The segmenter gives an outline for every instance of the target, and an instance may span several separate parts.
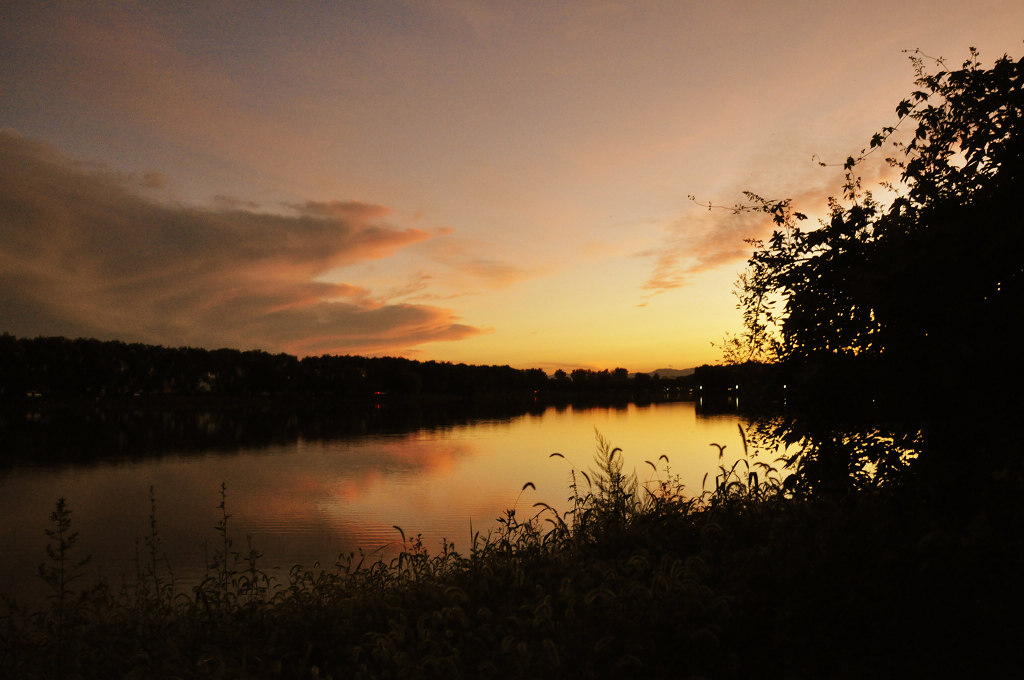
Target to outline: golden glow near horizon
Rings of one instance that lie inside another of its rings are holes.
[[[299,354],[352,353],[528,367],[683,368],[718,359],[713,343],[739,325],[731,288],[749,250],[742,239],[766,234],[764,221],[700,208],[686,196],[732,205],[746,188],[770,197],[793,197],[804,212],[821,211],[826,195],[840,191],[837,170],[818,168],[811,156],[840,160],[864,147],[874,131],[894,121],[894,107],[912,88],[913,71],[902,51],[917,49],[957,66],[976,45],[985,61],[1023,51],[1024,6],[1017,2],[800,3],[578,2],[536,5],[483,2],[408,3],[393,0],[285,7],[277,3],[211,3],[168,11],[157,5],[4,3],[0,22],[0,331],[22,336],[63,335],[180,345],[258,348]],[[863,166],[868,175],[885,170],[876,163]]]
[[[151,484],[161,524],[162,546],[173,563],[176,583],[186,587],[204,577],[203,539],[214,536],[221,481],[226,480],[231,531],[244,550],[247,535],[264,555],[263,568],[332,563],[338,556],[364,549],[371,557],[392,555],[400,543],[399,525],[410,539],[420,533],[430,551],[438,551],[444,538],[467,554],[471,526],[485,537],[508,508],[531,516],[540,510],[533,503],[543,501],[565,513],[572,469],[594,474],[595,430],[622,448],[623,470],[656,492],[659,481],[683,483],[685,496],[696,497],[714,487],[719,461],[713,442],[726,443],[726,466],[742,455],[736,415],[698,416],[693,402],[676,402],[655,407],[555,408],[505,421],[480,421],[436,431],[299,441],[239,450],[236,455],[214,456],[167,455],[118,464],[100,461],[86,475],[67,467],[25,467],[0,478],[1,533],[13,548],[11,559],[0,562],[0,576],[6,583],[31,581],[19,595],[45,596],[45,583],[32,577],[35,555],[44,554],[46,539],[37,522],[52,510],[54,488],[69,499],[84,553],[98,555],[96,566],[112,577],[132,571],[133,537],[147,536]],[[527,481],[534,488],[518,494]],[[644,460],[656,462],[655,471]]]

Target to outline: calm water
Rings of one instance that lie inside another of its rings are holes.
[[[154,486],[161,541],[179,586],[193,583],[203,574],[204,544],[215,547],[220,484],[226,482],[229,529],[236,547],[244,550],[247,534],[264,554],[263,567],[283,577],[292,564],[334,563],[338,556],[362,548],[368,553],[391,555],[402,545],[397,525],[410,537],[420,533],[427,548],[436,552],[444,538],[467,551],[472,530],[486,534],[502,511],[515,505],[526,513],[536,501],[565,505],[571,464],[587,471],[592,465],[596,430],[625,452],[626,470],[636,470],[642,480],[653,476],[645,460],[656,461],[663,453],[694,495],[700,493],[705,472],[712,478],[719,462],[713,442],[727,445],[733,459],[742,451],[735,415],[701,416],[690,401],[614,408],[550,408],[539,414],[395,434],[375,434],[329,439],[296,438],[288,442],[229,451],[164,453],[160,457],[0,470],[0,528],[4,557],[0,562],[2,590],[21,599],[37,597],[42,587],[34,571],[45,555],[47,519],[58,496],[67,498],[82,555],[93,554],[90,572],[116,584],[134,571],[134,557],[148,531],[149,489]],[[526,481],[537,487],[519,495]],[[561,452],[568,460],[549,457],[552,452]]]

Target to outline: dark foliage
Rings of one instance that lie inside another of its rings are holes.
[[[51,338],[19,339],[4,333],[0,337],[0,464],[78,462],[155,455],[170,451],[234,450],[294,441],[297,437],[327,439],[450,426],[479,419],[505,420],[529,413],[541,413],[548,405],[621,405],[687,398],[691,395],[689,378],[664,379],[644,374],[631,376],[626,369],[558,372],[550,378],[540,369],[522,370],[504,366],[477,366],[386,357],[324,356],[303,358],[252,351],[176,348],[81,339]]]
[[[132,405],[132,400],[186,397],[194,404],[197,397],[243,400],[266,399],[347,400],[404,400],[442,396],[466,399],[498,395],[532,395],[540,392],[570,396],[585,395],[619,396],[627,400],[669,390],[675,397],[688,396],[689,381],[642,374],[631,376],[626,369],[557,371],[550,379],[542,369],[515,369],[509,366],[483,366],[399,358],[324,355],[299,359],[291,355],[227,349],[178,348],[85,339],[49,338],[22,339],[4,333],[0,337],[0,403],[91,401]]]
[[[747,329],[744,339],[752,354],[779,360],[791,416],[770,423],[771,432],[788,442],[803,442],[804,450],[797,462],[807,485],[836,490],[873,483],[896,484],[908,468],[908,452],[921,454],[917,472],[950,470],[956,457],[972,454],[983,468],[1012,445],[1011,426],[1021,404],[1021,367],[1014,321],[1024,302],[1020,198],[1024,184],[1024,60],[999,59],[989,69],[981,66],[975,52],[960,69],[928,71],[922,58],[914,56],[918,89],[895,109],[900,122],[877,133],[859,157],[847,159],[843,199],[831,199],[831,214],[817,229],[802,229],[803,215],[794,211],[789,201],[768,201],[751,194],[759,209],[771,215],[778,228],[766,243],[758,242],[743,279],[740,297]],[[889,162],[901,175],[894,198],[883,204],[862,188],[856,167],[865,156],[888,145],[894,150]],[[908,140],[897,128],[915,126]]]

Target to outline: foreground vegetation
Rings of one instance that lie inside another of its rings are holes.
[[[188,593],[175,589],[161,549],[155,510],[136,573],[120,587],[80,584],[71,511],[62,499],[51,516],[49,559],[39,570],[52,592],[46,605],[33,610],[7,600],[0,621],[0,677],[67,678],[752,677],[920,676],[996,672],[1022,662],[1019,571],[1024,567],[1020,475],[994,470],[987,488],[961,498],[936,498],[910,483],[897,494],[856,494],[836,503],[794,498],[774,467],[756,456],[725,469],[703,494],[688,498],[665,458],[650,463],[659,480],[645,486],[622,471],[621,452],[600,439],[594,467],[572,470],[569,510],[561,515],[545,504],[507,510],[494,533],[479,538],[466,555],[445,544],[433,554],[414,537],[394,560],[368,563],[349,555],[330,568],[295,566],[283,582],[268,576],[253,545],[239,551],[232,542],[226,496],[221,497],[217,542],[206,579]]]

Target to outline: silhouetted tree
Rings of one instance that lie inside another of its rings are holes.
[[[959,70],[947,70],[939,59],[935,73],[929,73],[921,56],[913,56],[918,89],[895,108],[900,122],[873,135],[869,148],[845,161],[846,178],[842,199],[830,199],[830,216],[814,229],[800,228],[805,216],[793,210],[790,201],[770,201],[748,193],[757,208],[771,215],[778,228],[767,242],[758,242],[741,281],[740,299],[746,329],[743,340],[753,354],[775,354],[784,367],[784,380],[794,417],[774,423],[774,435],[807,444],[799,461],[804,483],[821,488],[855,485],[866,478],[864,471],[876,466],[880,481],[894,480],[907,465],[898,446],[870,444],[893,434],[944,466],[963,453],[988,453],[1010,443],[1008,438],[979,441],[979,435],[998,427],[1019,405],[1021,371],[1014,322],[1022,309],[1021,198],[1024,193],[1024,141],[1021,126],[1024,109],[1024,60],[998,59],[991,68],[983,68],[975,50]],[[883,146],[894,149],[889,162],[900,174],[898,185],[886,185],[896,196],[884,204],[863,188],[856,172],[861,159]],[[897,129],[908,123],[914,126],[912,139],[901,142]]]

